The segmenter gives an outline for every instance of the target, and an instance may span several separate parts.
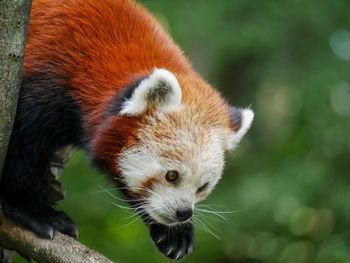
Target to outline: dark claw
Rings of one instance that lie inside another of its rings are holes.
[[[35,220],[31,218],[28,218],[28,222],[21,224],[19,221],[18,223],[31,230],[37,235],[42,238],[48,239],[52,240],[54,236],[54,230],[52,226],[47,223],[40,220]]]
[[[51,226],[56,230],[62,233],[70,236],[76,239],[78,239],[79,235],[79,231],[77,226],[64,212],[60,211],[55,211],[54,215],[49,218],[48,221]]]
[[[179,260],[189,254],[193,252],[194,248],[194,239],[193,228],[192,224],[181,225],[177,226],[170,227],[165,225],[157,224],[150,224],[150,234],[152,239],[160,252],[170,259]]]

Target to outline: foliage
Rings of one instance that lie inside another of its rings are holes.
[[[219,240],[197,227],[197,251],[183,262],[288,262],[299,263],[308,262],[331,263],[350,262],[350,218],[349,163],[350,145],[350,21],[348,0],[286,0],[282,1],[210,0],[177,1],[143,0],[144,4],[159,18],[194,63],[195,67],[235,105],[244,106],[251,104],[256,113],[255,123],[238,150],[227,156],[227,166],[222,181],[205,204],[216,205],[218,210],[236,210],[236,213],[223,214],[230,219],[224,222],[213,215],[201,218],[221,239]],[[107,188],[113,187],[88,165],[87,158],[79,151],[72,159],[62,178],[69,197],[59,206],[70,214],[80,226],[82,242],[119,262],[169,262],[158,253],[149,239],[146,228],[140,220],[124,227],[133,220],[128,213],[112,205],[111,202],[123,203],[100,191],[99,184]]]

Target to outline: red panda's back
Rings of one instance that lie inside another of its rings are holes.
[[[180,50],[172,41],[157,22],[144,8],[130,0],[74,0],[70,1],[50,0],[34,0],[32,10],[27,41],[24,69],[24,76],[35,73],[43,72],[57,76],[71,88],[75,95],[87,109],[111,97],[115,90],[129,83],[139,74],[147,74],[155,67],[163,67],[178,73],[187,73],[192,71],[190,65],[183,56]]]

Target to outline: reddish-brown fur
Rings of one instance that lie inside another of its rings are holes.
[[[121,148],[134,145],[137,141],[136,135],[144,117],[135,118],[116,116],[108,120],[108,123],[100,124],[108,104],[118,91],[141,76],[148,76],[155,67],[160,68],[165,68],[174,73],[178,79],[183,93],[183,104],[194,104],[202,118],[194,118],[190,114],[185,118],[190,118],[202,125],[230,127],[228,106],[215,90],[213,89],[194,72],[190,64],[179,49],[159,24],[143,7],[131,0],[74,0],[70,1],[52,0],[34,0],[29,28],[24,66],[24,76],[39,72],[47,72],[60,77],[61,84],[70,88],[74,98],[82,108],[84,118],[83,124],[90,141],[93,154],[106,162],[112,171],[119,171],[115,160]],[[162,132],[162,126],[157,130]]]

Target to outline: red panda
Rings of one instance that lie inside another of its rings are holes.
[[[180,259],[193,251],[194,243],[192,216],[196,203],[206,198],[221,177],[224,164],[224,153],[236,146],[250,127],[254,115],[251,110],[231,107],[192,67],[181,51],[152,15],[140,5],[131,0],[74,0],[70,1],[50,0],[33,0],[31,15],[25,53],[23,77],[18,108],[0,188],[3,211],[6,216],[44,238],[53,238],[55,230],[77,238],[78,232],[77,226],[64,212],[54,210],[48,199],[49,191],[47,178],[50,162],[55,151],[67,145],[83,148],[91,158],[92,162],[123,188],[122,192],[135,210],[149,227],[151,237],[160,252],[172,259]]]

